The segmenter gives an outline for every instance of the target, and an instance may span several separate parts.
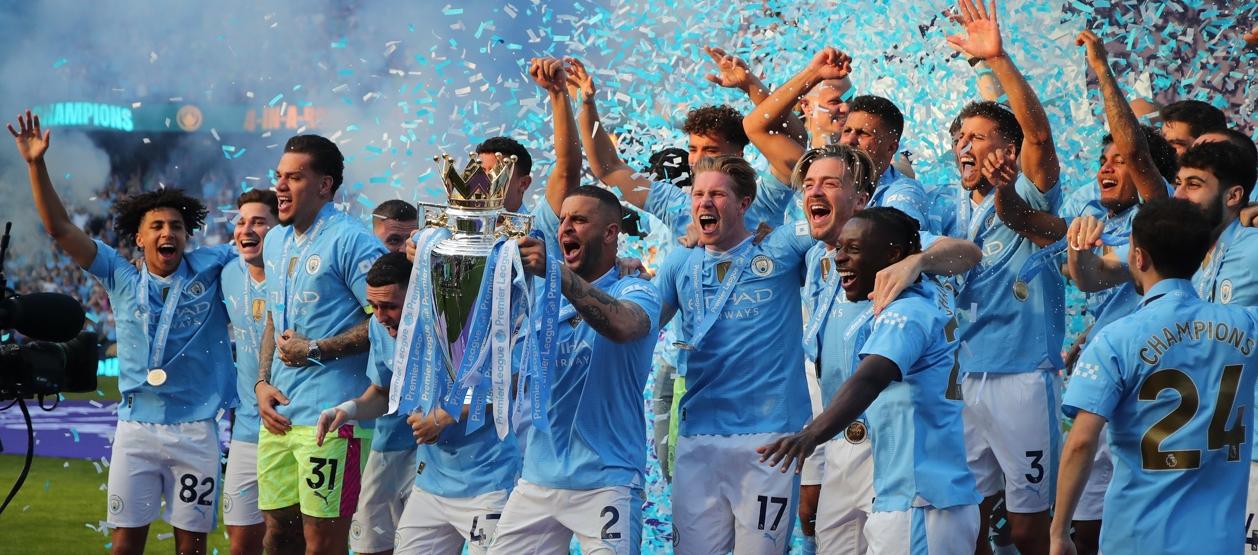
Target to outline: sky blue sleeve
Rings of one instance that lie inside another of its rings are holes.
[[[126,282],[128,278],[138,279],[139,272],[132,264],[121,257],[114,248],[98,240],[94,240],[97,247],[96,255],[92,262],[85,270],[99,279],[108,291],[114,291],[116,286]]]
[[[1122,394],[1121,358],[1110,342],[1111,334],[1107,334],[1116,324],[1112,323],[1094,338],[1088,341],[1076,365],[1063,397],[1062,410],[1065,415],[1073,418],[1080,410],[1096,414],[1108,420],[1112,418],[1113,413]]]
[[[388,365],[393,353],[386,353],[384,346],[386,342],[379,337],[380,333],[388,334],[376,321],[369,323],[369,338],[370,346],[368,358],[367,374],[373,384],[386,389],[390,387],[392,379],[392,372]]]
[[[883,200],[883,206],[898,209],[917,220],[923,229],[931,229],[931,224],[927,214],[928,208],[926,196],[922,188],[913,181],[906,179],[899,179],[890,185]]]
[[[685,263],[693,249],[698,247],[691,248],[673,248],[659,268],[652,282],[659,293],[659,301],[663,306],[680,307],[679,299],[676,283],[679,273],[685,272]]]
[[[622,288],[617,296],[617,300],[631,302],[642,308],[650,318],[652,329],[658,330],[661,311],[661,295],[657,288],[652,286],[650,282],[637,278],[625,278],[630,283]]]
[[[932,325],[938,319],[910,303],[898,301],[889,305],[873,322],[871,332],[858,353],[861,359],[870,355],[877,355],[891,360],[899,369],[902,376],[913,372],[915,364],[927,349],[932,339]],[[936,330],[942,338],[942,329]]]
[[[340,248],[337,254],[341,272],[344,280],[361,306],[365,307],[368,305],[366,297],[366,276],[374,261],[387,252],[378,239],[368,232],[356,231],[342,235]]]
[[[1043,211],[1056,214],[1061,206],[1061,186],[1055,186],[1046,193],[1040,191],[1038,187],[1023,175],[1019,175],[1015,184],[1015,190],[1032,208]]]
[[[560,222],[558,216],[552,208],[545,196],[539,198],[531,211],[532,218],[531,229],[536,230],[540,232],[549,239],[556,239],[558,235],[558,230]]]
[[[643,210],[660,220],[677,237],[685,236],[685,227],[690,223],[690,199],[688,194],[679,187],[665,181],[656,181],[651,183],[648,194],[643,206]]]
[[[941,187],[931,199],[928,210],[928,216],[929,228],[932,232],[943,236],[956,237],[961,236],[955,226],[956,214],[956,209],[950,192]]]

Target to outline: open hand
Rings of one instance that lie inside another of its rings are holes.
[[[1072,221],[1067,233],[1069,247],[1075,251],[1089,250],[1102,246],[1101,236],[1104,230],[1104,223],[1092,215],[1085,215],[1076,218]]]
[[[963,26],[965,34],[948,35],[947,40],[949,45],[970,57],[984,60],[1001,56],[1004,52],[997,14],[996,1],[991,0],[990,9],[984,5],[982,0],[959,0],[958,7],[959,12],[955,20]]]
[[[760,463],[767,463],[771,467],[778,467],[780,462],[780,472],[787,473],[792,465],[796,466],[795,472],[799,474],[802,470],[806,459],[816,449],[817,441],[807,429],[799,433],[781,438],[773,442],[757,448],[756,452],[760,454]]]
[[[985,157],[981,165],[981,171],[984,178],[997,189],[1003,188],[1011,185],[1015,182],[1017,175],[1016,157],[1002,149],[991,152]]]
[[[338,408],[332,408],[322,411],[318,420],[315,431],[316,435],[316,444],[322,447],[325,436],[328,432],[337,430],[349,420],[348,415],[342,410]]]
[[[704,52],[708,54],[716,64],[718,68],[718,73],[705,75],[707,80],[721,87],[739,89],[744,91],[748,90],[759,81],[750,71],[746,62],[736,56],[729,54],[721,48],[711,47],[704,47]]]
[[[15,130],[12,124],[8,124],[7,128],[14,138],[20,155],[26,162],[33,162],[42,159],[49,145],[50,139],[50,131],[42,131],[39,116],[33,116],[31,111],[27,110],[24,118],[20,113],[17,119],[19,129]]]
[[[832,47],[825,47],[812,58],[807,68],[813,70],[821,80],[843,79],[851,73],[851,58],[846,54]]]
[[[873,302],[873,314],[876,316],[908,287],[915,283],[920,276],[921,272],[920,266],[922,255],[919,253],[905,258],[878,271],[876,275],[874,288],[868,296]]]

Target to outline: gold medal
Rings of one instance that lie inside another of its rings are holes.
[[[867,438],[867,430],[865,424],[860,421],[855,421],[848,426],[845,432],[845,438],[849,443],[856,444],[862,443]]]
[[[1029,288],[1027,283],[1018,279],[1013,285],[1013,296],[1020,302],[1025,302],[1029,297]]]
[[[160,368],[154,368],[148,372],[146,380],[149,385],[156,387],[163,385],[167,378],[166,372]]]

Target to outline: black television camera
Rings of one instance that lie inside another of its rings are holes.
[[[24,467],[12,489],[0,507],[1,514],[21,487],[28,473],[33,456],[34,432],[26,399],[37,398],[42,409],[51,410],[56,407],[59,392],[87,392],[96,390],[96,376],[100,350],[97,334],[83,330],[85,313],[78,301],[67,295],[55,293],[38,293],[18,296],[8,289],[4,268],[10,236],[11,223],[6,223],[4,233],[0,240],[0,352],[0,403],[9,402],[0,411],[18,404],[26,422],[28,442]],[[12,331],[34,340],[18,344]],[[46,398],[53,398],[52,406],[43,405]]]

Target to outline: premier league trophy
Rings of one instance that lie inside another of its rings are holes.
[[[495,424],[501,437],[507,430],[512,347],[517,339],[526,340],[531,300],[530,289],[524,284],[516,239],[529,234],[531,216],[504,211],[503,202],[516,165],[516,157],[497,155],[496,163],[488,171],[475,154],[460,174],[448,154],[436,158],[448,197],[448,205],[418,203],[424,227],[415,235],[416,252],[393,361],[394,381],[391,385],[391,410],[428,413],[439,406],[458,421],[466,397],[471,399],[468,432],[480,426],[486,402],[493,402]]]

